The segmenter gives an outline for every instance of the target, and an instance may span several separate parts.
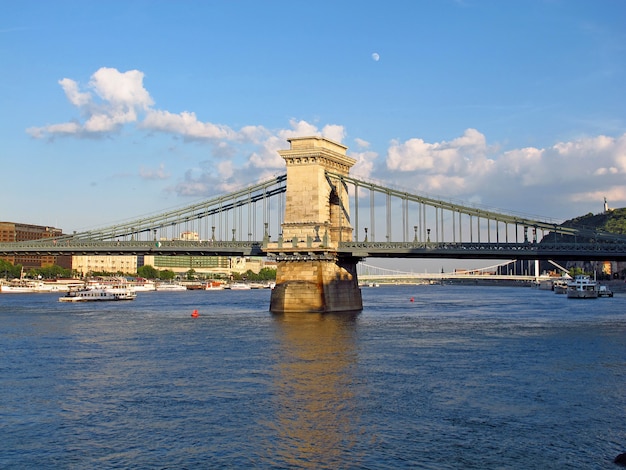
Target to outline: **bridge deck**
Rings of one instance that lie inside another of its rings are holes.
[[[508,259],[594,260],[626,261],[626,243],[563,243],[557,244],[535,243],[463,243],[347,242],[343,242],[336,251],[339,256],[359,258],[437,258],[460,259]],[[51,241],[0,243],[0,256],[13,256],[22,254],[43,255],[181,255],[204,256],[266,256],[269,252],[264,248],[268,243],[261,241],[167,241],[158,242],[142,241],[101,241],[67,240],[61,242]],[[302,247],[299,251],[306,252],[306,247]],[[324,252],[336,250],[323,249]]]

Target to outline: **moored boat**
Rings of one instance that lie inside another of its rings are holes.
[[[567,278],[563,277],[556,279],[553,282],[553,291],[557,294],[565,294],[567,293],[568,281],[571,280],[571,277]]]
[[[597,284],[595,280],[591,280],[588,275],[578,275],[572,280],[568,281],[567,288],[567,298],[598,298],[598,293]]]
[[[205,284],[201,283],[192,283],[186,285],[186,290],[205,290]]]
[[[205,290],[222,290],[224,287],[221,282],[217,281],[208,281],[205,285]]]
[[[0,293],[50,293],[65,292],[69,291],[72,287],[76,287],[82,283],[82,281],[76,280],[68,280],[58,281],[54,280],[50,281],[44,280],[40,280],[18,279],[5,284],[0,284]]]
[[[600,285],[598,289],[598,297],[613,297],[613,291],[611,291],[608,287],[604,285]]]
[[[131,288],[136,292],[148,292],[155,291],[156,287],[155,282],[144,278],[126,278],[126,282],[130,288]]]
[[[532,287],[536,289],[543,290],[552,290],[553,288],[553,280],[549,276],[543,275],[538,277],[531,283]]]
[[[156,292],[157,291],[185,291],[188,289],[184,285],[176,283],[157,283],[155,287]]]
[[[235,282],[226,286],[227,289],[236,290],[248,290],[252,288],[249,284],[241,282]]]
[[[0,285],[0,292],[5,293],[31,293],[42,292],[43,282],[39,281],[21,280],[14,280],[8,284],[4,284]]]

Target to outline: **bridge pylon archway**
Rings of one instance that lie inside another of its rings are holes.
[[[290,149],[278,151],[286,163],[287,173],[284,216],[281,233],[277,242],[265,244],[264,249],[268,254],[274,255],[277,261],[277,280],[271,296],[270,311],[275,313],[298,312],[322,312],[355,311],[362,309],[362,299],[356,272],[357,258],[338,256],[337,249],[341,241],[351,241],[353,229],[350,224],[349,199],[347,188],[340,182],[329,177],[327,172],[346,176],[356,161],[346,155],[347,147],[322,137],[300,137],[289,139]]]

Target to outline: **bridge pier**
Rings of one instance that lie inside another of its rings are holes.
[[[276,285],[272,292],[269,310],[275,313],[302,312],[322,313],[327,312],[358,311],[362,310],[362,299],[356,272],[357,259],[329,258],[331,259],[286,260],[278,262]]]
[[[276,285],[271,294],[270,309],[274,313],[297,312],[322,312],[357,311],[362,309],[362,299],[356,269],[358,258],[337,256],[337,248],[340,241],[352,241],[352,229],[350,222],[348,193],[346,187],[328,177],[327,170],[346,176],[356,161],[346,155],[347,146],[319,137],[289,138],[291,149],[278,152],[285,160],[287,168],[286,193],[286,206],[281,235],[277,243],[267,243],[264,249],[268,254],[273,255],[278,263]]]

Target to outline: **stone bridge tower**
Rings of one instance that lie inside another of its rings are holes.
[[[352,240],[349,209],[349,196],[343,184],[327,172],[346,176],[356,161],[346,155],[347,147],[327,139],[319,137],[301,137],[289,139],[291,149],[278,152],[286,161],[287,172],[285,212],[281,235],[276,243],[266,243],[265,251],[275,255],[278,264],[276,286],[272,292],[270,310],[275,313],[294,312],[322,312],[357,311],[362,309],[362,300],[356,272],[358,259],[338,256],[337,249],[339,242]]]

